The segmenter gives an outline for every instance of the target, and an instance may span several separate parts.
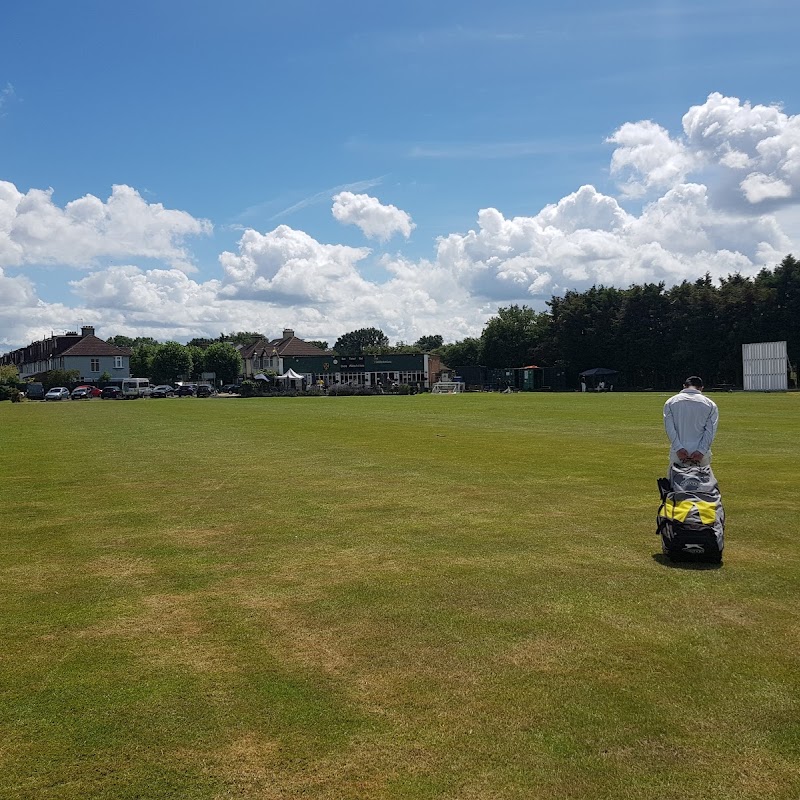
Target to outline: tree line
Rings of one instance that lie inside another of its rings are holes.
[[[720,279],[718,286],[708,274],[693,282],[685,281],[668,289],[663,282],[633,285],[627,289],[600,286],[581,292],[569,291],[562,297],[552,297],[543,313],[516,304],[502,309],[486,323],[480,338],[470,338],[440,347],[436,351],[448,366],[481,365],[492,368],[536,366],[560,368],[566,373],[569,387],[577,385],[579,371],[602,366],[620,371],[620,385],[630,388],[666,388],[678,385],[689,374],[700,374],[708,385],[742,384],[742,344],[767,341],[786,341],[791,362],[800,355],[800,263],[790,254],[772,269],[764,269],[752,278],[736,274]]]

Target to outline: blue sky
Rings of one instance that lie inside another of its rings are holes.
[[[795,2],[522,2],[255,2],[141,1],[129,4],[78,1],[17,3],[5,10],[0,39],[0,245],[0,350],[23,345],[52,331],[94,323],[100,335],[145,334],[166,341],[252,328],[274,336],[286,325],[308,338],[334,339],[348,330],[375,324],[396,341],[441,332],[449,341],[475,334],[498,306],[520,301],[541,309],[549,295],[602,282],[617,284],[755,271],[794,248],[800,229],[796,202],[800,185],[796,36],[800,14]],[[111,204],[112,186],[128,187]],[[98,200],[69,207],[89,194]]]

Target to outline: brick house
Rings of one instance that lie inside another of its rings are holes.
[[[251,378],[266,370],[272,370],[280,374],[285,372],[284,359],[292,358],[300,356],[319,356],[323,355],[332,356],[332,352],[323,350],[295,336],[293,329],[284,329],[282,337],[274,340],[260,339],[252,344],[240,347],[239,351],[242,361],[240,373],[244,378]]]

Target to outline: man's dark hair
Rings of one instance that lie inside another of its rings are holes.
[[[703,388],[703,381],[700,377],[695,375],[687,378],[684,383],[684,386],[687,387]]]

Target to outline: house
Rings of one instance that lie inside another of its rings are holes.
[[[284,329],[282,338],[274,340],[261,339],[249,345],[238,347],[242,360],[241,375],[250,379],[262,372],[271,370],[283,375],[289,368],[304,376],[309,386],[320,384],[326,385],[341,384],[365,387],[390,386],[395,383],[412,385],[421,388],[429,388],[447,373],[448,368],[443,365],[439,356],[420,352],[408,354],[363,355],[355,357],[341,356],[330,350],[323,350],[296,337],[292,329]]]
[[[304,377],[309,385],[321,383],[326,386],[337,384],[369,388],[390,387],[394,384],[414,386],[419,389],[429,388],[447,372],[448,368],[443,366],[439,356],[421,352],[411,353],[365,354],[358,356],[340,356],[335,353],[320,351],[315,355],[285,356],[282,360],[284,369],[291,369]]]
[[[12,364],[17,367],[21,380],[33,379],[51,370],[74,370],[78,372],[80,382],[96,383],[103,373],[108,373],[113,379],[118,380],[130,377],[130,349],[114,346],[96,336],[94,326],[83,326],[80,333],[68,332],[62,335],[55,335],[6,354],[0,357],[0,364]]]
[[[238,348],[242,359],[241,375],[245,378],[252,378],[256,375],[267,370],[271,370],[281,374],[285,371],[284,359],[306,356],[333,356],[332,352],[324,350],[297,337],[292,329],[284,329],[282,337],[274,340],[261,339],[251,344]]]

